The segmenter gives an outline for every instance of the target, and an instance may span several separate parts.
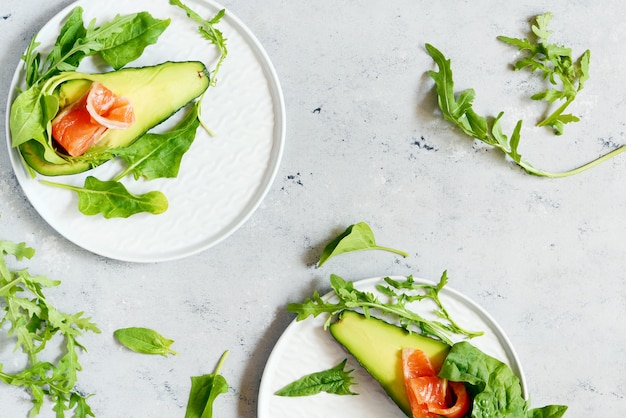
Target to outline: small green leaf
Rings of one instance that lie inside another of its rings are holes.
[[[42,180],[40,183],[75,191],[78,195],[79,200],[78,205],[80,212],[86,215],[93,215],[102,214],[106,219],[118,217],[125,218],[135,214],[145,212],[153,214],[159,214],[165,212],[168,206],[168,201],[164,194],[159,191],[152,191],[144,194],[138,195],[133,194],[128,191],[123,184],[116,181],[102,181],[92,176],[88,176],[85,180],[84,187],[79,187]]]
[[[361,222],[350,226],[341,234],[326,246],[318,263],[318,267],[321,267],[327,260],[336,255],[352,252],[366,250],[382,250],[392,252],[407,257],[409,253],[387,247],[377,246],[374,235],[368,224],[364,222]]]
[[[131,327],[115,330],[113,336],[123,345],[133,351],[144,354],[157,354],[165,356],[177,353],[169,348],[174,341],[166,338],[152,329],[139,327]]]
[[[221,357],[213,373],[199,376],[192,376],[191,379],[192,384],[185,414],[185,418],[212,418],[213,414],[213,405],[216,398],[220,395],[228,392],[228,384],[225,378],[219,374],[222,366],[228,354],[227,350]]]
[[[334,367],[324,371],[311,373],[295,381],[290,383],[281,389],[275,392],[275,395],[291,397],[306,396],[314,395],[323,392],[340,395],[358,395],[349,388],[353,383],[352,370],[345,371],[346,358],[341,363]]]

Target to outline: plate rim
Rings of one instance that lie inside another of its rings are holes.
[[[67,240],[78,247],[94,254],[114,260],[137,263],[155,263],[173,261],[196,255],[218,245],[235,233],[251,218],[265,199],[277,177],[283,157],[286,140],[286,108],[283,90],[275,67],[266,50],[257,37],[239,17],[214,0],[195,0],[217,10],[226,9],[223,19],[229,21],[234,30],[244,39],[246,44],[258,61],[267,84],[270,99],[273,105],[273,127],[271,141],[271,149],[267,161],[267,168],[259,179],[260,183],[240,213],[228,223],[223,226],[223,230],[214,236],[203,240],[197,246],[188,246],[169,251],[164,251],[155,256],[148,253],[134,253],[128,256],[100,248],[92,243],[86,243],[67,236],[60,228],[51,221],[49,216],[42,212],[33,202],[23,182],[34,180],[30,178],[19,151],[12,147],[12,139],[10,131],[10,112],[20,80],[24,72],[24,61],[20,58],[11,79],[6,100],[5,123],[6,144],[11,167],[22,192],[31,206],[50,228]],[[88,0],[76,0],[52,15],[36,32],[35,37],[55,19],[61,19],[76,7],[88,5],[98,11]],[[146,7],[148,11],[151,3],[147,0]],[[77,212],[77,216],[87,216],[81,214]],[[18,170],[24,171],[18,175]]]

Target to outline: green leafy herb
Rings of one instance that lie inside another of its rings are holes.
[[[361,222],[350,226],[341,234],[326,246],[318,263],[319,268],[330,258],[337,255],[352,252],[366,250],[382,250],[392,252],[407,257],[408,253],[388,247],[379,246],[376,244],[374,235],[368,224],[364,222]]]
[[[127,328],[124,328],[114,331],[114,337],[124,346],[133,351],[144,354],[159,354],[166,357],[169,354],[177,354],[170,347],[174,341],[166,338],[157,332],[151,329],[140,327],[131,327]]]
[[[149,133],[142,136],[129,146],[112,151],[128,163],[128,167],[113,180],[119,180],[131,172],[136,180],[141,176],[149,180],[157,178],[172,178],[177,177],[183,155],[187,152],[194,140],[199,123],[198,116],[198,107],[196,102],[184,119],[171,131],[163,134]]]
[[[499,36],[499,40],[516,47],[527,54],[513,65],[516,70],[527,68],[532,72],[537,71],[554,87],[549,88],[530,97],[534,100],[542,100],[551,104],[557,101],[564,101],[561,105],[548,116],[537,124],[540,126],[551,126],[557,135],[562,135],[565,124],[581,120],[576,116],[563,113],[574,100],[583,87],[589,76],[590,51],[586,50],[578,59],[574,60],[571,49],[549,42],[552,31],[548,30],[548,26],[553,16],[550,12],[535,17],[536,24],[530,26],[534,39],[521,39]]]
[[[225,15],[225,10],[223,9],[219,11],[214,17],[209,20],[205,19],[198,14],[179,0],[170,0],[169,3],[182,9],[186,12],[187,16],[198,24],[198,31],[205,39],[209,41],[218,48],[220,55],[214,69],[210,73],[211,85],[215,85],[217,81],[217,74],[221,66],[228,54],[226,39],[220,30],[215,27]]]
[[[99,333],[98,327],[87,318],[83,317],[83,313],[69,314],[57,310],[44,295],[44,288],[58,286],[61,282],[41,276],[32,276],[27,269],[12,270],[7,262],[7,256],[11,256],[19,261],[32,258],[35,251],[22,243],[18,244],[8,241],[0,241],[0,299],[2,303],[2,316],[0,320],[0,328],[8,324],[7,337],[15,339],[16,343],[15,349],[20,350],[27,356],[28,364],[22,370],[12,373],[3,371],[0,364],[0,380],[28,391],[32,397],[33,406],[28,417],[34,417],[39,413],[47,397],[54,403],[53,409],[59,417],[64,417],[64,411],[74,410],[74,417],[79,418],[94,416],[87,402],[89,396],[76,391],[77,374],[82,368],[78,360],[79,351],[86,348],[77,340],[87,331]],[[64,353],[55,361],[44,361],[40,359],[40,354],[44,353],[48,344],[53,339],[60,342]]]
[[[353,383],[352,370],[345,371],[346,358],[341,363],[334,367],[324,371],[311,373],[295,381],[290,383],[275,393],[275,395],[292,397],[303,396],[308,396],[324,392],[340,395],[357,395],[357,393],[351,391],[350,387]]]
[[[228,384],[224,377],[219,374],[222,366],[228,354],[227,350],[221,357],[213,373],[200,376],[195,376],[191,377],[191,388],[186,410],[185,418],[212,418],[213,414],[213,404],[218,395],[228,393]]]
[[[384,278],[386,285],[378,285],[376,289],[389,298],[385,302],[371,292],[360,291],[354,288],[354,283],[343,279],[336,275],[331,275],[330,282],[336,296],[340,300],[336,302],[324,300],[316,290],[312,297],[307,299],[302,303],[291,303],[287,305],[287,311],[297,314],[297,321],[303,320],[311,316],[315,317],[321,314],[329,314],[324,325],[325,330],[335,317],[345,310],[361,310],[368,318],[373,310],[377,311],[382,314],[392,314],[399,322],[400,326],[412,333],[416,328],[423,335],[452,344],[451,335],[461,335],[472,338],[483,333],[465,330],[452,320],[439,298],[439,293],[447,283],[447,275],[445,271],[436,285],[416,283],[411,275],[404,281],[397,281],[390,278]],[[407,304],[427,299],[434,302],[437,307],[434,313],[445,321],[429,320],[410,309]]]
[[[168,201],[164,194],[159,191],[153,191],[139,195],[131,194],[122,183],[115,181],[102,181],[92,176],[88,176],[85,180],[84,187],[75,186],[43,180],[40,183],[57,187],[75,191],[78,195],[79,200],[78,207],[81,213],[88,215],[94,215],[101,214],[106,218],[126,218],[135,214],[145,212],[153,214],[159,214],[165,212],[168,206]]]
[[[552,405],[541,408],[529,409],[529,402],[524,399],[519,379],[508,366],[483,352],[467,342],[460,342],[453,345],[446,358],[438,375],[452,381],[464,382],[472,386],[475,394],[473,398],[472,417],[559,418],[565,414],[567,406]]]
[[[543,177],[558,178],[565,177],[580,173],[597,165],[625,151],[626,146],[622,146],[592,161],[572,170],[561,172],[555,172],[545,171],[534,167],[528,162],[524,160],[518,150],[522,120],[518,121],[510,138],[504,134],[500,122],[504,112],[501,112],[494,120],[480,116],[473,110],[473,103],[476,92],[472,89],[466,89],[457,96],[454,90],[454,84],[450,61],[440,51],[430,44],[426,44],[426,50],[433,59],[440,71],[429,71],[429,74],[435,82],[436,91],[438,96],[438,103],[444,118],[459,128],[467,135],[472,138],[483,142],[500,150],[514,162],[530,174]]]

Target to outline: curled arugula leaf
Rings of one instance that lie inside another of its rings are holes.
[[[20,350],[27,356],[28,364],[22,370],[12,373],[3,371],[0,364],[0,380],[8,384],[23,388],[29,392],[32,397],[33,406],[28,416],[33,417],[39,413],[47,398],[52,399],[57,416],[64,417],[64,411],[74,410],[74,417],[83,418],[94,415],[87,402],[90,395],[84,395],[76,390],[77,374],[82,368],[78,358],[79,351],[86,349],[79,341],[84,332],[100,333],[96,325],[83,316],[82,312],[71,314],[61,312],[48,301],[44,294],[44,289],[60,285],[60,281],[31,275],[27,269],[12,270],[7,263],[7,256],[13,256],[17,261],[33,258],[35,251],[22,243],[18,244],[8,241],[0,241],[0,300],[2,307],[0,319],[0,328],[8,324],[7,336],[16,340],[16,350]],[[53,339],[60,342],[64,353],[56,361],[45,361],[40,359],[40,355],[46,353],[46,347]]]
[[[319,268],[330,258],[337,255],[351,252],[367,250],[380,250],[392,252],[405,257],[409,256],[406,252],[387,247],[377,245],[372,231],[368,224],[364,222],[360,222],[349,226],[345,231],[332,241],[325,247],[318,263]]]
[[[574,100],[583,87],[589,76],[590,51],[586,50],[578,59],[574,60],[571,49],[550,42],[549,38],[552,32],[547,28],[553,16],[550,12],[535,17],[536,24],[531,26],[531,30],[534,36],[533,40],[512,38],[498,35],[497,39],[516,47],[526,54],[513,65],[516,70],[528,69],[532,72],[536,71],[541,73],[542,77],[547,80],[553,87],[533,95],[530,99],[546,101],[551,104],[562,99],[562,104],[548,116],[537,124],[537,126],[551,126],[557,135],[562,135],[565,124],[580,121],[577,116],[563,113]]]
[[[622,146],[613,150],[594,160],[571,170],[560,172],[546,171],[536,168],[523,158],[518,151],[522,121],[518,121],[510,138],[503,133],[500,121],[504,112],[499,113],[496,118],[488,118],[478,115],[473,108],[475,93],[474,89],[466,89],[457,95],[454,90],[453,75],[450,62],[439,50],[430,44],[426,44],[426,49],[438,67],[439,71],[432,71],[428,73],[435,82],[435,86],[438,98],[438,102],[443,118],[458,127],[468,136],[498,149],[529,174],[543,177],[560,178],[580,173],[597,165],[625,151],[626,146]]]
[[[314,395],[323,392],[340,395],[358,395],[358,393],[353,392],[350,388],[353,383],[353,378],[350,374],[355,370],[344,370],[348,359],[344,359],[341,363],[330,369],[306,375],[295,381],[290,383],[274,393],[275,395],[293,397]]]
[[[361,310],[368,318],[373,310],[383,314],[391,314],[403,328],[410,332],[418,330],[422,335],[437,339],[451,345],[453,335],[460,335],[471,338],[481,335],[483,333],[466,330],[453,321],[439,298],[439,293],[448,282],[447,274],[445,271],[436,285],[416,283],[412,276],[408,277],[406,281],[396,281],[388,277],[384,279],[386,285],[378,285],[377,290],[387,296],[388,300],[384,301],[372,293],[355,289],[354,283],[333,274],[330,278],[331,285],[339,301],[335,302],[324,300],[316,290],[312,297],[307,299],[302,303],[291,303],[287,305],[286,310],[297,314],[296,320],[301,321],[311,316],[316,317],[321,314],[329,314],[323,326],[326,330],[335,317],[345,310]],[[410,309],[407,304],[426,299],[434,301],[437,307],[434,313],[445,321],[430,320]]]

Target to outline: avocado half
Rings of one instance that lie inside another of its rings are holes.
[[[19,147],[24,160],[28,166],[41,174],[51,176],[75,174],[86,171],[113,158],[112,149],[128,146],[149,130],[167,119],[183,107],[201,95],[209,86],[208,72],[204,64],[198,61],[168,62],[153,66],[123,69],[111,72],[96,74],[81,73],[80,77],[62,83],[54,93],[58,97],[61,108],[80,99],[89,88],[92,82],[100,82],[118,96],[127,97],[133,105],[135,121],[128,129],[108,129],[96,144],[89,149],[85,155],[77,157],[63,156],[65,162],[60,165],[44,160],[44,148],[42,144],[34,140],[27,141]]]
[[[402,348],[408,347],[422,350],[430,359],[436,370],[440,368],[450,349],[448,345],[440,341],[429,338],[416,333],[410,333],[402,328],[373,317],[367,317],[353,311],[344,311],[338,321],[330,325],[330,333],[378,382],[389,396],[402,410],[408,417],[412,416],[411,409],[405,388],[402,367]]]

